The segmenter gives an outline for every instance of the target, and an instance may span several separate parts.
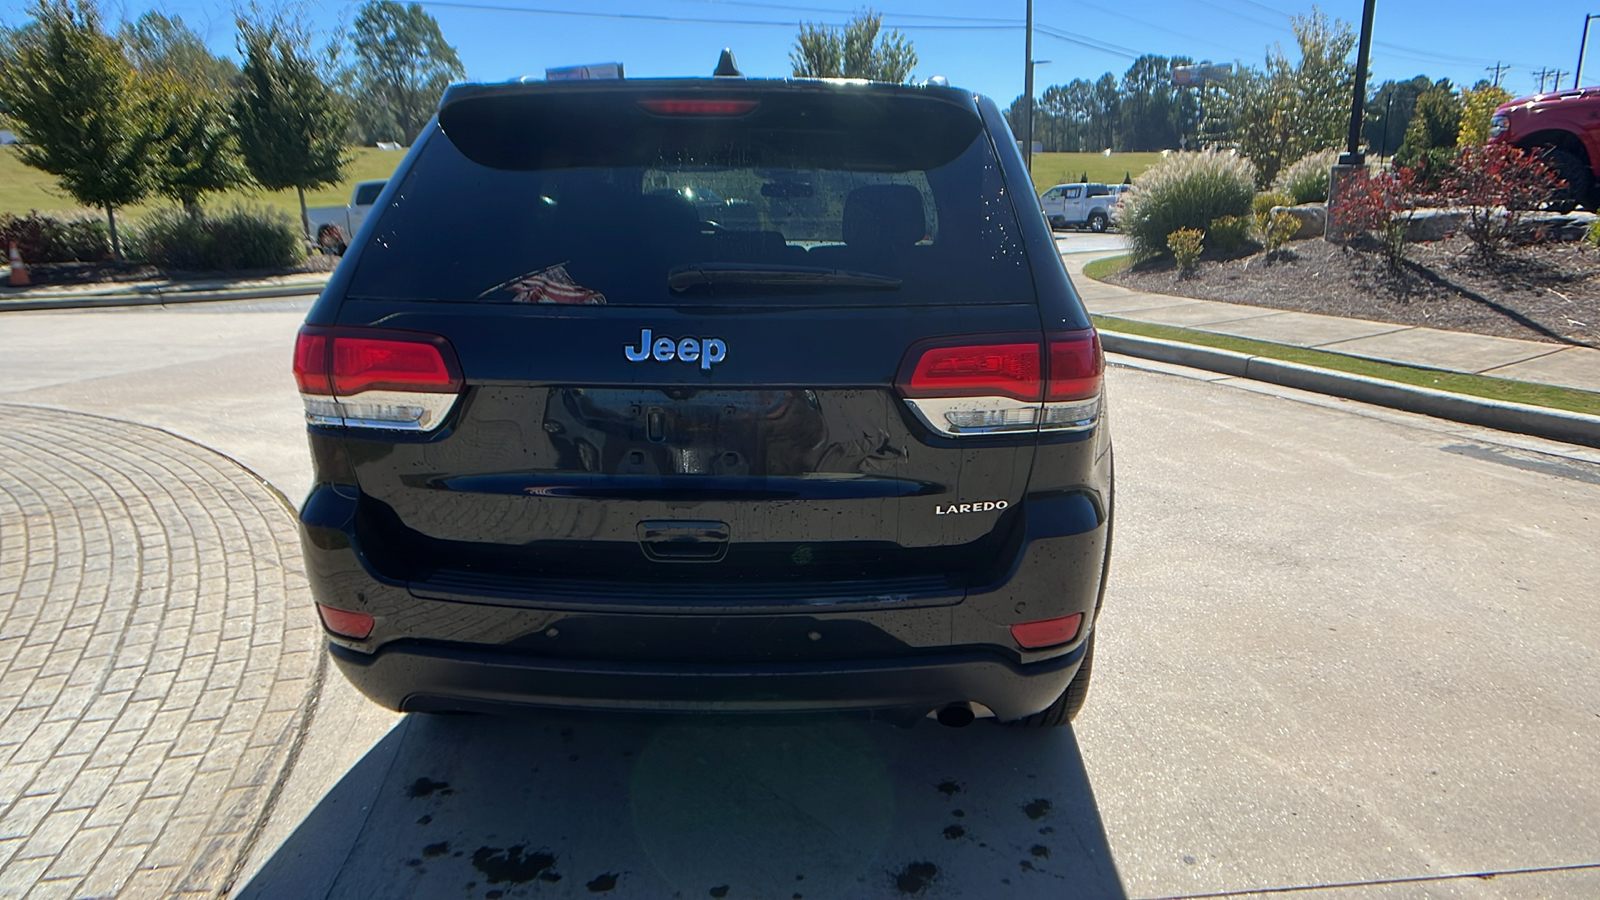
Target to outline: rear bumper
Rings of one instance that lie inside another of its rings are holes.
[[[672,664],[547,658],[479,648],[397,641],[370,655],[329,643],[330,654],[348,679],[369,698],[387,707],[404,711],[493,711],[521,707],[554,707],[571,709],[744,713],[896,710],[921,714],[961,700],[982,703],[1003,720],[1018,719],[1047,707],[1064,691],[1082,663],[1083,645],[1067,655],[1023,665],[980,651],[961,651],[882,660],[762,664]]]

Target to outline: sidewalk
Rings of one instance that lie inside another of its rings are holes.
[[[1539,383],[1600,393],[1600,350],[1581,347],[1291,311],[1133,291],[1083,276],[1083,264],[1116,253],[1068,254],[1062,257],[1077,289],[1093,314],[1187,328],[1345,354],[1386,362]]]
[[[259,278],[218,278],[198,280],[157,280],[33,286],[15,289],[0,284],[0,312],[25,310],[148,305],[225,300],[260,299],[312,295],[320,292],[332,272],[318,272]]]
[[[1313,314],[1136,291],[1092,279],[1082,273],[1085,264],[1123,251],[1063,252],[1062,259],[1088,309],[1092,314],[1337,353],[1399,365],[1493,377],[1600,393],[1600,350],[1351,318]],[[1600,447],[1600,417],[1454,394],[1225,351],[1140,337],[1107,334],[1106,349],[1243,376],[1445,418]]]

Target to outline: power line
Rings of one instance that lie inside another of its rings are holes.
[[[761,2],[753,0],[680,0],[680,2],[696,2],[707,5],[724,6],[842,15],[856,15],[860,8],[848,9]],[[916,19],[950,22],[1000,24],[1023,28],[1024,22],[1020,19],[892,12],[880,11],[884,18],[893,20]]]
[[[504,6],[460,0],[418,0],[421,6],[455,9],[613,20],[692,24],[705,24],[794,28],[797,23],[787,20],[757,20],[682,16],[658,14],[604,12]],[[897,27],[924,30],[1021,30],[1022,24],[926,24],[904,23]],[[844,27],[842,23],[823,23],[835,27]]]
[[[1485,71],[1493,72],[1493,86],[1497,88],[1500,87],[1501,80],[1503,72],[1508,72],[1512,67],[1509,65],[1503,65],[1497,62],[1494,66],[1485,67]]]

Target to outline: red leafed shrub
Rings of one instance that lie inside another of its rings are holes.
[[[1484,258],[1495,256],[1516,232],[1523,212],[1544,205],[1565,183],[1539,154],[1502,144],[1464,148],[1457,157],[1453,169],[1442,181],[1439,197],[1449,205],[1462,208],[1468,213],[1462,230]]]
[[[97,262],[110,258],[110,247],[105,222],[83,217],[61,218],[31,212],[24,216],[0,212],[0,257],[8,252],[10,243],[15,243],[24,261],[31,264],[77,261]]]
[[[1420,189],[1417,172],[1409,167],[1401,167],[1395,170],[1374,175],[1364,171],[1356,173],[1340,190],[1339,202],[1329,211],[1340,230],[1363,232],[1383,249],[1391,266],[1398,266],[1405,258],[1411,215],[1417,206],[1429,199]]]

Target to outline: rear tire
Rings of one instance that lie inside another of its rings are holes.
[[[1028,717],[1001,723],[1008,727],[1025,728],[1049,728],[1067,725],[1080,711],[1085,701],[1092,673],[1095,634],[1091,633],[1080,668],[1061,696],[1045,709]]]
[[[1103,233],[1107,230],[1108,224],[1108,217],[1103,213],[1097,212],[1090,215],[1088,221],[1089,231],[1096,233]]]
[[[1551,148],[1546,150],[1543,158],[1568,185],[1553,196],[1548,208],[1566,214],[1580,204],[1593,206],[1593,174],[1589,166],[1579,157],[1569,151]]]

